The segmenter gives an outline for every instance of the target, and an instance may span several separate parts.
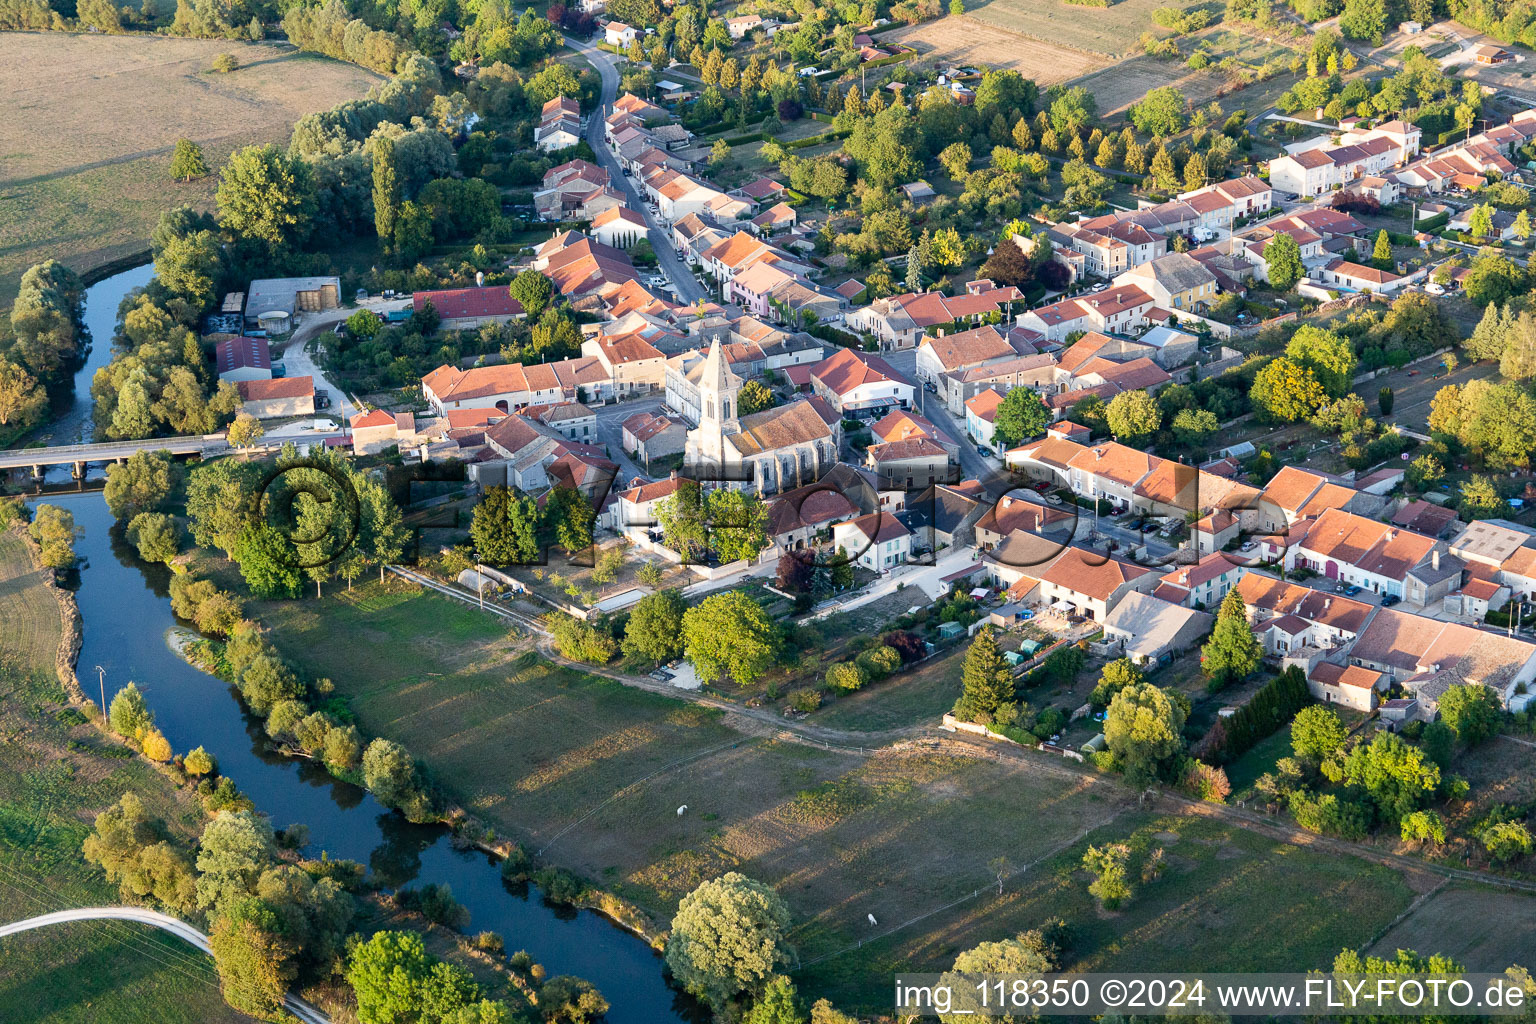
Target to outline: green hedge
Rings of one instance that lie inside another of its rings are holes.
[[[780,143],[787,149],[793,150],[821,144],[830,141],[837,141],[845,138],[852,132],[849,130],[837,130],[805,138]]]
[[[1434,231],[1445,226],[1448,222],[1450,216],[1449,212],[1443,212],[1430,217],[1420,219],[1415,226],[1415,230],[1420,231],[1429,232]]]
[[[904,51],[890,56],[866,62],[860,66],[868,68],[875,68],[906,61],[916,56],[915,51]],[[1106,2],[1099,6],[1109,6]],[[1075,0],[1068,0],[1068,2],[1075,2]]]

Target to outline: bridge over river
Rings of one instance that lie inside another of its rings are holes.
[[[76,478],[83,478],[87,464],[95,462],[122,462],[137,452],[166,450],[176,455],[198,455],[204,457],[228,453],[231,449],[224,433],[215,434],[29,448],[0,450],[0,471],[31,467],[34,476],[41,476],[46,466],[71,465]]]

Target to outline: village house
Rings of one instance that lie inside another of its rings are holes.
[[[525,406],[519,414],[544,425],[566,439],[591,444],[596,444],[596,416],[594,411],[579,402],[558,402],[547,404]]]
[[[439,318],[440,330],[472,330],[486,324],[502,324],[524,317],[524,310],[520,302],[510,296],[507,286],[499,286],[423,291],[412,293],[413,311],[423,313],[429,305]]]
[[[1104,642],[1119,645],[1120,654],[1142,668],[1166,664],[1182,653],[1195,649],[1211,631],[1214,621],[1211,614],[1133,590],[1125,594],[1104,620]]]
[[[875,572],[885,572],[908,561],[911,556],[912,534],[896,516],[886,512],[878,511],[836,524],[833,528],[833,545],[854,563]]]
[[[973,396],[965,402],[967,435],[978,444],[996,450],[995,439],[995,416],[1003,396],[993,389],[989,388]]]
[[[883,415],[893,409],[906,409],[912,407],[916,388],[880,357],[839,347],[833,354],[810,368],[810,380],[813,394],[821,398],[836,412],[850,418],[867,418]]]
[[[983,318],[993,314],[1002,322],[1008,319],[1014,305],[1022,299],[1022,293],[1010,286],[996,287],[987,281],[969,283],[965,295],[947,296],[937,292],[908,293],[877,300],[869,305],[849,313],[845,319],[851,330],[874,335],[882,349],[901,349],[913,347],[929,329],[959,323],[979,324]]]
[[[407,413],[392,414],[381,410],[374,410],[351,417],[350,425],[352,436],[351,441],[353,452],[358,455],[375,454],[400,444],[412,443],[415,439],[415,427],[413,414]]]
[[[1157,306],[1175,311],[1199,312],[1215,300],[1217,291],[1216,277],[1211,271],[1187,254],[1175,252],[1132,268],[1116,277],[1113,282],[1117,287],[1134,286],[1152,298]]]
[[[646,236],[649,230],[646,222],[640,214],[623,206],[614,206],[596,215],[591,221],[590,228],[593,238],[600,243],[619,249],[627,249]]]
[[[625,419],[621,426],[621,438],[624,449],[648,465],[655,460],[683,453],[686,437],[687,423],[679,417],[650,412],[639,412]]]
[[[315,411],[315,397],[312,376],[246,380],[236,382],[242,403],[242,411],[259,419],[271,419],[313,415]]]
[[[1070,546],[1039,575],[1041,604],[1063,614],[1078,615],[1103,623],[1125,596],[1132,592],[1150,593],[1158,578],[1150,569],[1096,551]]]
[[[1049,341],[1061,342],[1074,331],[1097,331],[1103,333],[1128,333],[1146,325],[1146,314],[1156,305],[1151,296],[1136,285],[1117,285],[1105,291],[1063,300],[1025,312],[1018,319],[1019,325],[1037,332]]]

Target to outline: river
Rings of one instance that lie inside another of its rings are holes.
[[[261,723],[243,709],[230,685],[187,664],[167,646],[165,635],[177,623],[170,608],[167,568],[140,563],[128,542],[112,531],[113,521],[99,492],[49,493],[45,500],[70,509],[84,534],[76,548],[83,561],[77,598],[85,637],[77,669],[87,695],[97,695],[103,676],[107,701],[130,680],[137,683],[175,751],[202,745],[276,827],[302,822],[310,828],[309,856],[329,855],[363,862],[386,887],[445,882],[471,913],[471,929],[501,932],[509,950],[525,949],[550,975],[573,974],[593,982],[611,1003],[610,1024],[655,1024],[700,1020],[699,1006],[665,982],[660,957],[642,940],[595,912],[550,905],[533,886],[507,886],[495,861],[483,853],[453,849],[445,827],[414,825],[378,804],[365,790],[334,779],[313,763],[266,753]],[[87,315],[96,341],[90,361],[77,377],[77,400],[65,417],[75,430],[90,430],[89,376],[108,359],[117,303],[126,290],[144,282],[148,272],[141,268],[102,281],[87,292]]]

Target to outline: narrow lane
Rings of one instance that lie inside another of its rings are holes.
[[[709,292],[693,275],[675,252],[669,226],[648,210],[632,179],[624,175],[616,157],[608,148],[604,141],[605,116],[610,112],[618,93],[619,77],[614,56],[589,43],[565,36],[567,45],[576,50],[594,66],[601,79],[601,96],[598,108],[589,115],[587,137],[600,165],[607,171],[615,187],[624,193],[630,207],[644,217],[649,228],[648,238],[658,258],[661,272],[671,281],[680,304],[689,304],[710,298]]]

